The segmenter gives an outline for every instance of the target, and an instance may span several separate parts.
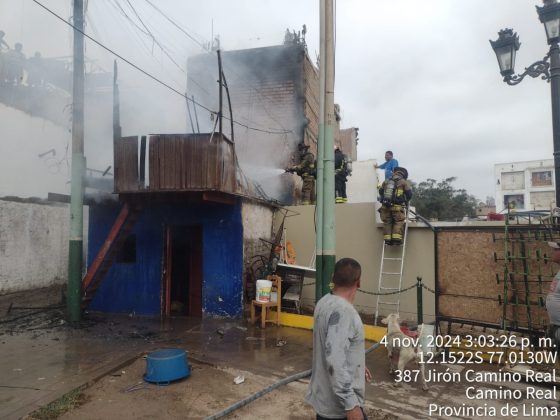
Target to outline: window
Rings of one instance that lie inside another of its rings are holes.
[[[546,170],[544,171],[538,171],[532,172],[531,177],[531,184],[533,187],[546,186],[552,186],[552,170]]]
[[[513,209],[517,210],[526,208],[525,207],[524,200],[524,195],[522,194],[516,194],[512,195],[504,195],[504,206],[507,210],[507,208],[514,210]]]
[[[505,172],[501,174],[501,184],[503,190],[517,190],[525,188],[524,176],[524,172]]]
[[[116,261],[118,263],[136,263],[136,236],[131,233],[124,241],[118,253]]]

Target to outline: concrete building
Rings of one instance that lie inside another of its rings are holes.
[[[514,209],[527,211],[532,210],[549,210],[557,205],[555,202],[555,188],[554,163],[553,159],[545,159],[541,160],[526,161],[496,164],[494,172],[495,176],[496,198],[496,212],[502,212],[509,207]]]

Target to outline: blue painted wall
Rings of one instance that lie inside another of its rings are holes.
[[[134,313],[142,315],[160,315],[161,307],[161,288],[165,225],[202,225],[203,252],[202,307],[204,316],[240,317],[242,313],[242,278],[243,236],[240,203],[231,206],[212,203],[208,204],[189,205],[184,204],[164,205],[154,204],[144,208],[134,227],[132,233],[136,235],[136,263],[114,263],[89,306],[91,310],[116,313]],[[90,206],[89,221],[88,266],[92,263],[106,238],[121,208],[102,206]]]

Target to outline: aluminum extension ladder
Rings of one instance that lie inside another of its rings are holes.
[[[399,313],[400,305],[400,293],[385,295],[381,295],[382,293],[399,292],[402,290],[402,283],[406,245],[408,236],[409,214],[408,207],[406,207],[405,214],[405,222],[403,244],[398,246],[388,245],[384,242],[382,251],[379,278],[378,291],[374,323],[376,325],[380,314],[380,310],[387,313]]]

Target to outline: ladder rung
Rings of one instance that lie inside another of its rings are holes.
[[[399,305],[399,302],[391,302],[379,301],[379,304],[394,305]]]
[[[402,258],[394,257],[384,257],[384,260],[402,260]]]
[[[401,275],[401,273],[399,272],[383,272],[380,274],[395,275]]]
[[[379,289],[382,290],[400,290],[400,288],[392,287],[386,287],[380,286]]]

